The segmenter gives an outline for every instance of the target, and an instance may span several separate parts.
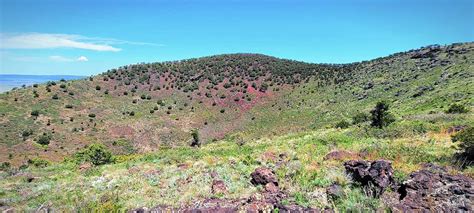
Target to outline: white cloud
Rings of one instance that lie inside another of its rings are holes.
[[[60,62],[71,62],[75,60],[66,57],[60,56],[54,55],[56,56],[50,56],[49,59],[53,61]]]
[[[109,51],[116,52],[121,50],[121,49],[109,45],[105,40],[95,39],[85,37],[77,35],[59,34],[52,34],[30,33],[23,34],[18,34],[14,35],[0,34],[0,49],[41,49],[64,48],[73,48],[90,50],[99,51]]]
[[[80,56],[80,57],[76,59],[76,61],[83,62],[87,62],[88,60],[88,58],[84,56]]]

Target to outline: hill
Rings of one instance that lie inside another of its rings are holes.
[[[37,208],[44,200],[59,208],[91,207],[132,208],[170,204],[181,206],[208,198],[223,198],[234,201],[245,198],[260,190],[249,182],[251,172],[259,166],[264,165],[274,169],[287,198],[285,203],[325,209],[332,205],[339,209],[376,208],[387,204],[377,199],[368,198],[357,188],[350,187],[340,160],[350,158],[362,158],[368,160],[386,159],[392,161],[397,178],[406,179],[410,173],[421,168],[423,163],[430,162],[450,166],[458,149],[449,139],[453,128],[473,126],[474,76],[474,42],[442,46],[435,45],[358,63],[346,64],[316,64],[294,61],[256,54],[228,54],[178,61],[129,65],[109,70],[105,73],[82,80],[51,82],[0,94],[0,162],[7,162],[14,168],[22,167],[28,176],[36,177],[33,186],[27,181],[14,182],[17,174],[2,173],[4,179],[0,183],[5,189],[0,192],[0,196],[12,198],[6,205],[24,208]],[[73,156],[89,144],[102,144],[119,158],[115,164],[89,168],[80,168],[70,160]],[[367,118],[374,107],[383,99],[389,104],[394,122],[383,129],[373,128]],[[347,197],[337,203],[330,203],[318,195],[334,181],[344,186]],[[211,193],[212,173],[224,181],[228,192],[220,194]],[[468,107],[469,112],[457,114],[445,113],[454,103]],[[340,159],[328,160],[325,155],[336,150],[352,153]],[[473,176],[472,167],[454,169],[453,172]],[[59,162],[45,168],[34,168],[37,162]],[[196,130],[202,148],[189,147],[195,137]],[[53,194],[45,192],[60,186]],[[140,199],[134,196],[138,193],[145,195]],[[84,187],[90,190],[79,192]],[[70,197],[67,202],[62,197]]]

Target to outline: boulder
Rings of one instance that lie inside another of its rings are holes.
[[[280,192],[280,190],[278,186],[277,186],[273,183],[267,183],[265,186],[265,191],[271,193],[276,193]]]
[[[472,212],[474,203],[474,181],[473,179],[463,175],[451,175],[440,169],[426,168],[411,174],[408,180],[402,183],[398,191],[400,194],[400,203],[394,206],[394,209],[406,212]]]
[[[211,192],[214,194],[223,194],[227,192],[227,188],[224,182],[225,181],[219,180],[213,180],[211,188]]]
[[[255,185],[262,185],[264,186],[269,183],[273,183],[276,186],[278,186],[278,182],[275,174],[272,170],[266,167],[259,167],[252,173],[251,174],[251,183]]]
[[[386,189],[391,186],[395,183],[393,177],[393,170],[390,162],[385,160],[377,160],[372,162],[368,161],[358,160],[352,160],[344,163],[345,168],[347,173],[352,177],[354,181],[360,183],[364,190],[367,195],[377,198],[381,196]]]

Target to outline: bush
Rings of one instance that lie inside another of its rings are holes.
[[[449,108],[446,112],[447,113],[452,114],[465,113],[469,112],[469,109],[463,105],[461,104],[453,103],[455,104],[451,104]]]
[[[24,130],[22,133],[22,137],[25,139],[33,134],[33,130],[29,129],[28,130]]]
[[[52,97],[52,99],[56,100],[59,99],[59,96],[56,94],[55,93]]]
[[[344,129],[349,127],[350,125],[350,123],[344,120],[343,120],[339,122],[335,125],[335,128],[339,128]]]
[[[97,90],[101,90],[101,87],[97,85],[95,88]]]
[[[29,164],[27,165],[33,165],[34,167],[43,168],[49,165],[49,162],[46,160],[38,158],[33,158],[35,159],[28,159],[27,163]]]
[[[356,114],[352,117],[352,124],[357,124],[366,122],[370,120],[370,118],[368,114],[361,112],[360,112]]]
[[[8,162],[4,162],[0,163],[0,171],[6,171],[10,169],[11,168],[11,164]]]
[[[474,127],[469,127],[465,129],[452,136],[452,141],[455,142],[460,142],[460,146],[459,146],[468,161],[473,162],[474,160]]]
[[[394,117],[388,112],[389,110],[389,105],[385,101],[382,101],[378,102],[373,110],[371,110],[371,126],[376,127],[381,129],[382,128],[389,125],[391,123],[395,121]]]
[[[96,116],[96,115],[92,113],[88,115],[90,118],[95,118]]]
[[[193,130],[191,133],[192,137],[192,141],[191,146],[198,146],[202,145],[200,143],[199,134],[198,130]]]
[[[65,107],[65,108],[70,109],[74,108],[72,107],[74,106],[70,104],[66,104]]]
[[[39,137],[37,141],[38,144],[43,145],[48,145],[50,143],[51,137],[45,133]]]
[[[92,144],[87,147],[74,155],[74,157],[76,161],[76,163],[81,164],[79,163],[89,162],[96,166],[98,165],[102,165],[106,164],[113,163],[115,160],[112,154],[104,145],[100,144]]]
[[[37,116],[36,117],[40,115],[38,114],[40,114],[38,110],[34,110],[30,113],[32,117],[33,116]]]

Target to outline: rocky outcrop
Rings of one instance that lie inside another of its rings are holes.
[[[255,185],[262,185],[264,186],[269,183],[273,183],[276,186],[278,186],[278,182],[275,174],[272,170],[266,167],[259,167],[252,173],[251,174],[251,183]]]
[[[393,175],[393,170],[390,162],[385,160],[379,160],[371,162],[367,161],[359,160],[353,160],[343,163],[347,173],[352,177],[354,181],[360,183],[364,190],[367,195],[377,198],[381,196],[387,188],[394,184]]]
[[[412,212],[472,212],[474,203],[474,183],[473,179],[462,175],[451,175],[441,168],[431,166],[411,174],[408,180],[402,183],[398,191],[400,194],[400,203],[394,206],[393,208],[398,210]]]

